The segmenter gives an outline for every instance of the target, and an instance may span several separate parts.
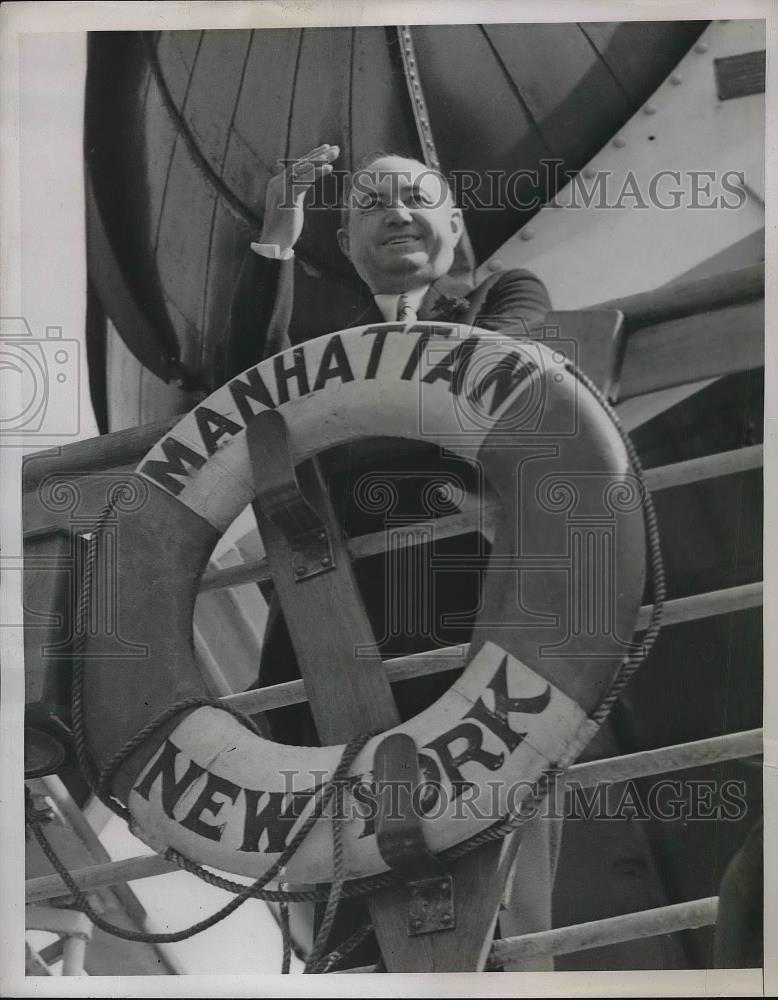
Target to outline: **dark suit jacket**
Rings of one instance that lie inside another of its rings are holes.
[[[264,258],[249,250],[240,274],[233,298],[230,317],[219,362],[219,384],[266,358],[310,338],[310,334],[301,324],[298,329],[291,326],[294,276],[294,261],[277,261]],[[418,319],[459,322],[520,336],[526,334],[526,327],[540,322],[550,308],[548,294],[542,282],[528,270],[513,269],[496,272],[475,288],[464,280],[446,275],[430,287],[420,307]],[[341,325],[340,329],[385,321],[366,286],[363,296],[358,299],[351,313]]]

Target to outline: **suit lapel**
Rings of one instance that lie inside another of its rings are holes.
[[[448,275],[444,275],[429,288],[421,304],[418,315],[419,320],[435,320],[446,322],[471,323],[475,314],[472,308],[465,314],[457,315],[453,318],[446,315],[447,309],[447,301],[467,299],[470,303],[470,298],[473,293],[473,286],[467,279]]]
[[[441,301],[444,297],[442,292],[438,288],[437,283],[430,286],[420,304],[417,316],[419,320],[427,320],[434,319],[436,313],[440,307]]]

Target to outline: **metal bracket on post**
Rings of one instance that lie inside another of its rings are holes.
[[[374,776],[377,782],[378,810],[376,821],[376,837],[378,849],[385,862],[404,879],[409,893],[407,935],[414,936],[455,929],[455,916],[453,879],[436,856],[429,851],[423,837],[416,793],[419,786],[417,748],[412,738],[408,734],[398,733],[386,737],[376,749],[374,760]]]
[[[257,500],[263,512],[285,536],[292,550],[291,565],[295,579],[299,582],[332,570],[335,565],[330,536],[322,519],[306,498],[298,481],[290,451],[287,427],[283,417],[276,410],[267,410],[256,415],[247,426],[246,431],[249,452],[254,469],[262,469],[261,484],[257,490]]]

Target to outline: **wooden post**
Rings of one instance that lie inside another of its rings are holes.
[[[254,507],[281,608],[284,614],[321,742],[341,743],[364,731],[390,729],[400,721],[371,627],[357,587],[344,541],[315,462],[306,462],[294,476],[283,420],[276,410],[259,413],[246,428],[257,496]],[[367,902],[387,971],[480,971],[485,963],[505,879],[516,848],[496,842],[460,860],[450,868],[454,879],[455,929],[418,936],[408,936],[409,891],[402,884],[371,895]],[[330,548],[318,560],[328,562],[314,573],[316,518],[321,522]],[[288,538],[290,525],[299,531],[296,544]]]

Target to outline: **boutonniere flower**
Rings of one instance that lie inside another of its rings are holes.
[[[433,318],[443,321],[455,321],[465,315],[470,307],[469,299],[461,297],[455,298],[445,296],[441,296],[433,309],[431,314]]]

